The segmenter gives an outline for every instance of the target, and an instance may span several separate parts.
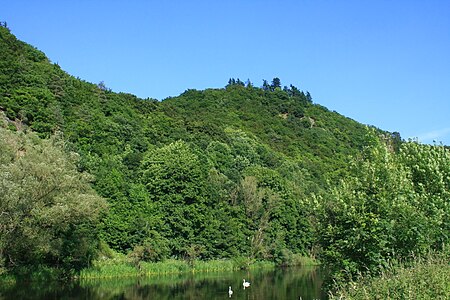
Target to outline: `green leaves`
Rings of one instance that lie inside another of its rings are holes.
[[[429,247],[438,248],[449,241],[450,223],[450,174],[449,151],[444,147],[402,143],[399,134],[371,129],[312,102],[311,97],[292,85],[282,89],[278,78],[260,88],[231,79],[226,89],[188,90],[181,95],[160,102],[120,93],[72,77],[48,61],[43,53],[15,38],[7,29],[0,26],[0,124],[20,132],[15,135],[2,130],[0,144],[0,260],[9,268],[33,262],[78,269],[87,263],[94,253],[99,227],[101,237],[114,250],[129,252],[138,260],[159,260],[168,256],[212,258],[244,255],[256,259],[265,258],[284,263],[297,253],[314,254],[320,249],[324,260],[351,274],[365,270],[376,271],[390,257],[406,258],[411,252],[422,253]],[[22,133],[31,130],[46,138],[59,130],[67,147],[79,153],[79,160],[73,160],[50,141],[42,141],[35,135]],[[104,201],[91,190],[90,185],[109,202],[109,211],[103,215]],[[93,178],[77,172],[75,168],[93,174]]]
[[[55,267],[62,267],[67,270],[72,269],[78,269],[86,265],[95,253],[97,238],[96,226],[100,215],[106,207],[105,201],[101,198],[89,187],[89,176],[77,172],[73,160],[54,144],[55,140],[41,140],[32,134],[13,134],[0,127],[0,148],[2,155],[0,162],[0,212],[0,259],[4,259],[7,268],[16,268],[27,265],[45,264]]]
[[[376,272],[391,258],[407,259],[413,254],[423,254],[431,247],[439,247],[449,239],[445,232],[448,225],[448,199],[448,186],[444,179],[449,165],[448,152],[441,147],[406,143],[401,146],[399,154],[390,151],[389,148],[374,139],[372,145],[364,150],[361,156],[355,158],[351,166],[351,171],[330,194],[320,201],[317,214],[319,243],[323,249],[322,258],[336,270],[352,276],[359,272],[367,271]],[[425,174],[431,178],[425,180]]]
[[[205,187],[206,170],[202,165],[198,156],[189,148],[187,144],[181,141],[178,141],[161,148],[149,151],[143,161],[143,180],[151,196],[166,199],[173,202],[178,202],[190,204],[200,201]]]
[[[151,198],[157,205],[158,209],[161,213],[163,218],[163,223],[162,228],[157,229],[165,238],[169,239],[170,245],[176,255],[182,254],[184,250],[199,232],[205,221],[205,194],[207,170],[195,152],[191,150],[187,144],[181,141],[178,141],[161,148],[150,150],[145,156],[142,163],[143,174],[142,181],[145,186]]]

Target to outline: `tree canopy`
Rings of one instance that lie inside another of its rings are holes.
[[[448,242],[449,223],[449,151],[447,147],[402,141],[400,135],[364,125],[312,102],[312,96],[291,84],[282,88],[278,76],[260,87],[231,78],[224,88],[200,90],[190,89],[178,96],[158,101],[110,91],[104,82],[93,84],[69,75],[37,49],[16,39],[5,26],[0,26],[0,149],[0,263],[3,268],[12,269],[37,263],[76,271],[86,265],[95,255],[99,239],[115,251],[133,254],[135,258],[156,261],[170,257],[185,258],[199,257],[204,259],[244,257],[251,260],[266,259],[285,265],[294,253],[312,256],[320,255],[323,261],[351,274],[364,270],[376,270],[390,258],[406,258],[411,252],[420,253]]]
[[[0,207],[0,268],[15,269],[26,266],[44,264],[67,270],[79,270],[84,267],[95,257],[98,240],[97,224],[106,207],[106,201],[95,193],[90,185],[91,178],[86,174],[77,172],[75,165],[76,154],[68,155],[61,148],[60,142],[55,136],[50,140],[41,140],[34,134],[14,133],[0,127],[0,192],[1,196]]]

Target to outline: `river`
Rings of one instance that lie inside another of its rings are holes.
[[[322,272],[319,268],[311,267],[304,267],[300,268],[290,268],[271,270],[258,270],[227,272],[208,272],[132,278],[107,279],[72,282],[68,284],[63,284],[56,282],[32,283],[19,283],[13,286],[0,288],[0,299],[31,299],[35,300],[44,299],[74,299],[117,300],[122,299],[135,300],[152,299],[156,300],[165,299],[169,300],[184,299],[251,299],[260,300],[269,299],[273,300],[277,299],[284,300],[290,299],[299,300],[326,299],[326,294],[321,291],[323,276]],[[243,289],[243,278],[250,283],[250,287]],[[230,285],[233,292],[230,297],[229,292]]]

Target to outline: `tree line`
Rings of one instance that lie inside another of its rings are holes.
[[[342,276],[368,270],[375,271],[389,259],[406,258],[411,254],[439,248],[448,241],[449,223],[449,155],[447,147],[436,145],[430,146],[401,140],[400,135],[360,124],[312,102],[312,96],[292,85],[281,88],[279,77],[259,87],[231,78],[225,88],[186,91],[180,95],[160,101],[138,98],[133,95],[113,92],[103,83],[96,85],[74,78],[49,61],[42,52],[16,38],[2,26],[0,30],[1,64],[0,88],[1,130],[0,151],[1,185],[0,269],[9,272],[37,265],[75,272],[89,265],[106,247],[141,260],[158,261],[168,258],[190,259],[239,258],[249,261],[271,260],[281,265],[289,263],[295,254],[318,257]]]

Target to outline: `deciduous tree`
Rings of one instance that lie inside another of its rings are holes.
[[[35,134],[13,133],[0,127],[0,263],[7,269],[16,269],[26,266],[44,265],[69,271],[73,269],[78,270],[88,264],[90,260],[94,258],[98,241],[97,228],[99,217],[106,207],[105,200],[99,197],[91,188],[89,182],[90,178],[87,174],[79,173],[75,167],[76,155],[69,155],[58,145],[58,139],[44,140],[39,139]]]

